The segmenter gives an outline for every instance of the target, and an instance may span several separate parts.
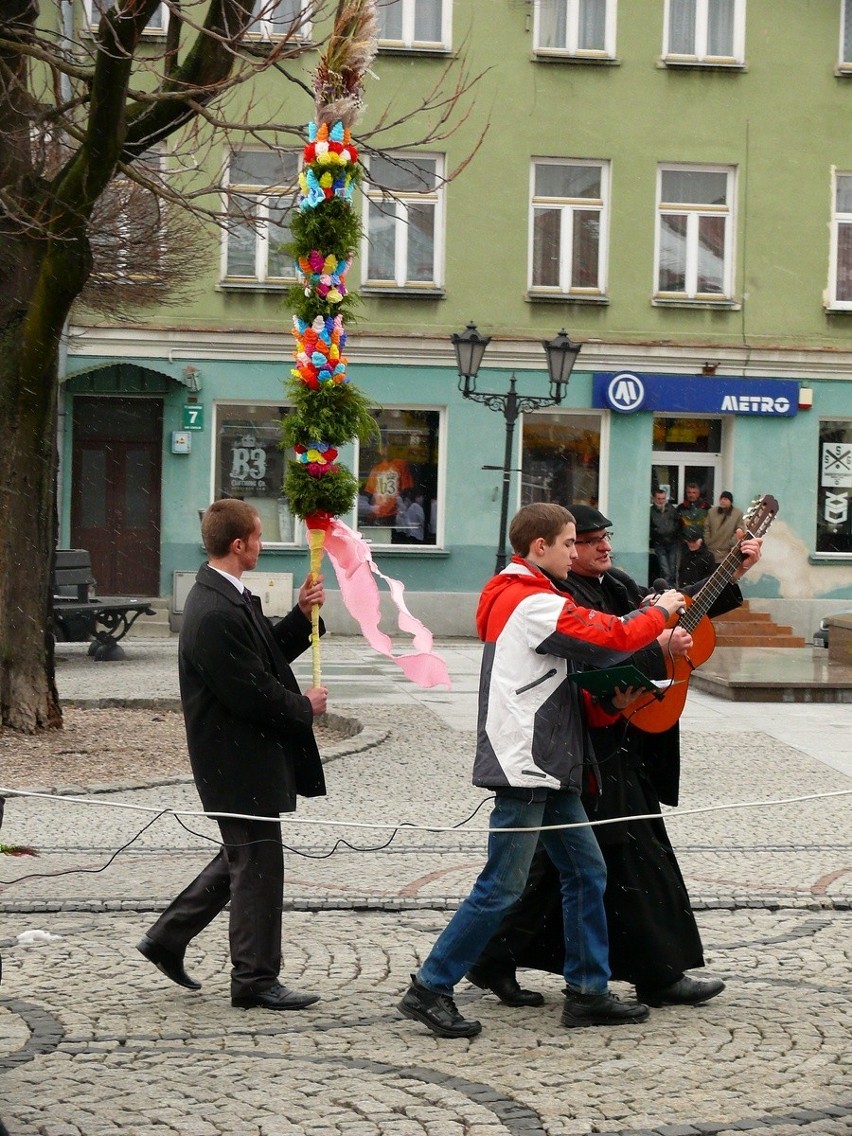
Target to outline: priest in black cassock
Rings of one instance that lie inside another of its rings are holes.
[[[639,999],[650,1005],[703,1003],[721,993],[725,984],[717,978],[694,978],[685,972],[704,966],[703,948],[686,887],[662,818],[594,826],[607,866],[606,906],[612,978],[634,984]],[[646,733],[622,719],[613,725],[590,729],[601,785],[589,783],[583,801],[591,821],[659,813],[661,802],[673,806],[678,804],[680,760],[679,725],[657,734]],[[515,973],[516,966],[561,973],[563,940],[558,875],[541,847],[533,862],[526,890],[505,918],[468,977],[510,1005],[537,1004],[542,999],[538,992],[520,989]],[[612,565],[611,522],[596,508],[581,504],[568,506],[576,519],[577,555],[568,579],[561,584],[580,605],[621,616],[639,607],[648,590]],[[692,641],[685,629],[675,627],[630,660],[651,678],[666,678],[663,650],[683,655]],[[742,604],[742,595],[735,581],[726,586],[708,612],[715,617]],[[760,540],[748,539],[740,545],[744,558],[734,576],[739,579],[760,557]],[[695,595],[703,582],[684,590]]]

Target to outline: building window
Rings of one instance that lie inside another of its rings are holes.
[[[842,0],[840,48],[840,66],[845,69],[852,68],[852,0]]]
[[[533,161],[532,181],[530,290],[534,293],[550,293],[579,296],[601,296],[606,292],[605,263],[609,174],[608,164],[599,162],[538,160]]]
[[[570,507],[571,503],[600,504],[601,418],[600,414],[566,413],[537,411],[523,417],[521,505],[539,502],[553,502]]]
[[[745,0],[667,0],[665,7],[664,41],[663,56],[667,62],[701,64],[742,64],[744,59],[745,15]]]
[[[836,173],[835,178],[835,191],[833,197],[833,213],[831,237],[830,266],[830,307],[837,310],[852,310],[852,173]]]
[[[161,185],[165,159],[161,151],[156,148],[141,155],[131,166],[136,177],[131,178],[119,171],[95,204],[89,226],[89,237],[93,255],[91,285],[155,283],[162,279],[169,235],[166,230],[167,208],[153,188]]]
[[[306,38],[309,34],[311,25],[309,20],[311,6],[300,0],[255,0],[253,7],[254,19],[248,30],[250,35],[268,39],[290,35]]]
[[[359,446],[358,467],[359,493],[357,505],[357,524],[364,537],[375,545],[435,546],[441,537],[441,530],[439,470],[441,465],[442,426],[441,411],[392,407],[373,413],[379,426],[379,438]]]
[[[535,0],[534,15],[534,45],[536,50],[563,54],[579,57],[596,57],[613,58],[615,54],[616,0]]]
[[[383,0],[377,5],[378,39],[380,47],[389,47],[413,49],[434,49],[448,50],[451,44],[450,23],[451,0]]]
[[[216,458],[214,480],[214,498],[231,497],[246,501],[256,509],[262,521],[264,544],[282,544],[302,543],[301,525],[291,513],[282,489],[288,455],[281,445],[281,422],[289,408],[275,404],[216,404]]]
[[[732,211],[734,172],[732,168],[688,167],[661,167],[658,179],[658,212],[655,291],[657,299],[703,300],[710,301],[732,298]]]
[[[441,270],[443,188],[442,183],[443,164],[441,157],[424,155],[410,156],[391,154],[371,157],[367,174],[363,256],[364,286],[396,288],[431,289],[441,286]]]
[[[84,8],[88,24],[93,29],[98,27],[102,15],[114,7],[116,0],[84,0]],[[145,32],[156,35],[165,33],[168,25],[169,9],[165,3],[159,5],[152,15],[145,27]]]
[[[227,227],[223,242],[222,276],[227,283],[292,284],[296,277],[292,259],[282,249],[290,239],[288,214],[296,193],[299,158],[297,153],[247,149],[233,152],[229,164],[225,205],[227,216]]]
[[[852,470],[852,419],[840,420],[821,420],[819,430],[818,481],[815,549],[817,553],[840,554],[852,554]]]

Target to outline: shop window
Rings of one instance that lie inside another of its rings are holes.
[[[377,7],[378,35],[379,46],[414,49],[450,49],[450,28],[451,0],[383,0]]]
[[[732,290],[732,247],[733,235],[732,212],[734,172],[731,168],[672,166],[660,168],[658,183],[658,210],[655,299],[660,300],[681,301],[698,300],[709,301],[730,299]]]
[[[218,404],[216,410],[216,458],[214,484],[214,498],[231,497],[245,500],[256,509],[261,518],[264,544],[284,544],[303,543],[301,525],[291,512],[282,491],[287,455],[281,444],[281,420],[288,412],[288,408],[275,404]]]
[[[284,286],[295,282],[295,271],[292,259],[282,249],[291,240],[288,217],[295,195],[300,156],[295,152],[244,149],[233,152],[229,162],[225,206],[228,220],[223,240],[223,275],[225,286],[254,285]]]
[[[440,156],[388,154],[371,158],[367,174],[363,261],[365,265],[364,287],[433,290],[441,285],[443,180],[443,163]]]
[[[852,173],[836,173],[833,201],[830,266],[830,308],[837,310],[852,310]]]
[[[521,505],[539,502],[553,502],[570,507],[571,502],[598,505],[600,489],[601,418],[598,414],[567,413],[551,413],[538,411],[523,418]]]
[[[614,58],[615,51],[616,0],[535,0],[534,15],[534,45],[536,50],[551,53],[557,53],[579,58]]]
[[[531,219],[531,292],[563,295],[596,297],[604,294],[606,286],[604,269],[608,192],[608,164],[599,162],[540,160],[533,161],[533,189]]]
[[[437,410],[392,408],[374,412],[379,429],[378,437],[359,447],[358,467],[359,493],[357,508],[357,523],[362,535],[374,545],[435,546],[441,533],[439,470],[441,447],[441,413]]]
[[[745,14],[745,0],[667,0],[665,7],[664,45],[663,54],[666,62],[684,64],[742,64],[744,60]]]
[[[824,420],[820,422],[819,441],[816,534],[816,553],[852,555],[852,419],[841,420]]]

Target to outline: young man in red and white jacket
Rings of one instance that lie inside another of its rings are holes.
[[[515,554],[506,569],[488,582],[480,598],[476,624],[484,646],[480,684],[477,748],[472,783],[495,791],[487,861],[471,891],[436,942],[399,1005],[400,1011],[442,1037],[473,1037],[482,1030],[479,1022],[462,1018],[452,998],[454,984],[470,969],[506,911],[522,892],[539,835],[562,878],[566,996],[561,1022],[567,1027],[641,1021],[649,1015],[646,1005],[620,1002],[609,990],[608,942],[603,900],[606,874],[604,862],[580,801],[584,766],[590,758],[584,719],[599,725],[614,720],[609,708],[595,703],[567,677],[576,665],[608,667],[654,641],[684,598],[674,590],[662,593],[652,607],[619,618],[579,606],[553,583],[566,577],[576,556],[574,518],[566,508],[547,502],[523,507],[512,521],[509,536]]]

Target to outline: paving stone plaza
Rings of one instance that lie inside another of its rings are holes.
[[[220,917],[188,948],[186,969],[204,984],[198,993],[173,986],[133,949],[156,915],[211,856],[218,829],[203,817],[189,774],[176,780],[64,786],[58,795],[10,799],[2,840],[37,846],[39,859],[0,857],[0,945],[5,963],[0,998],[0,1115],[13,1136],[166,1136],[582,1136],[692,1136],[750,1131],[758,1136],[841,1136],[852,1131],[850,958],[852,882],[852,704],[735,704],[692,690],[682,722],[685,758],[680,808],[666,819],[699,919],[710,973],[727,981],[725,994],[703,1007],[657,1008],[643,1025],[566,1030],[559,1025],[562,982],[554,976],[524,971],[523,983],[546,994],[543,1008],[510,1008],[462,981],[456,991],[460,1011],[484,1024],[474,1040],[439,1040],[395,1011],[406,983],[482,865],[489,796],[470,785],[479,647],[468,639],[439,644],[453,675],[453,690],[421,691],[357,639],[327,637],[322,679],[330,688],[330,709],[361,727],[324,751],[329,796],[302,803],[296,818],[287,817],[283,982],[321,995],[320,1003],[296,1014],[231,1008],[226,922]],[[66,703],[177,706],[176,642],[133,639],[122,663],[94,663],[77,644],[60,647],[57,684]]]

